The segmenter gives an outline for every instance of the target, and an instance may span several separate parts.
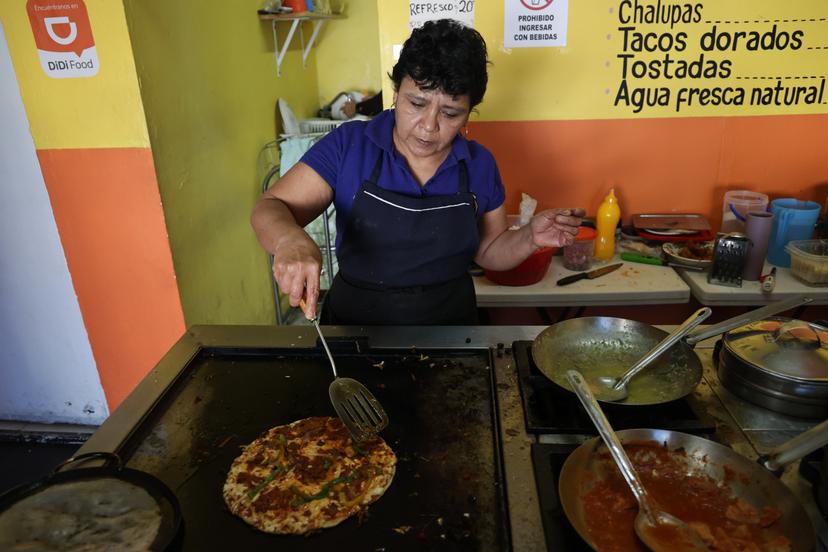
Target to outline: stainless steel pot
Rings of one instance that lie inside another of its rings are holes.
[[[717,346],[720,350],[713,355],[718,361],[718,375],[723,385],[734,394],[750,402],[774,411],[793,416],[816,419],[828,417],[828,328],[811,323],[780,317],[772,317],[748,324],[728,332]]]

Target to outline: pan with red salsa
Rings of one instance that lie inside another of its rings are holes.
[[[738,476],[726,468],[724,481],[717,480],[693,465],[700,461],[679,450],[671,451],[655,442],[625,443],[625,450],[642,479],[645,487],[659,507],[689,524],[699,535],[711,551],[733,552],[787,552],[791,550],[791,542],[780,531],[777,522],[782,514],[770,506],[752,504],[734,493],[727,481]],[[584,487],[582,497],[585,519],[595,546],[601,552],[627,552],[648,550],[635,534],[634,520],[638,511],[638,504],[605,448],[600,451],[594,461],[596,477]]]

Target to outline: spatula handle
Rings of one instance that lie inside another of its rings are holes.
[[[694,313],[669,335],[650,350],[632,367],[628,371],[624,373],[615,386],[615,389],[620,389],[626,386],[632,378],[649,365],[665,351],[670,348],[712,314],[712,310],[708,307],[703,307]]]
[[[319,337],[329,361],[335,378],[338,378],[338,375],[334,359],[319,325],[317,317],[307,319],[313,323],[313,324]],[[303,297],[300,301],[300,307],[304,310],[306,307],[306,303]]]
[[[627,455],[619,438],[610,424],[588,385],[580,373],[574,370],[567,370],[566,378],[595,426],[622,474],[639,503],[643,506],[649,502],[647,493],[631,461]]]

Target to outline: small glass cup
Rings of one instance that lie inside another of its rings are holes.
[[[594,241],[597,232],[593,228],[581,226],[573,244],[563,248],[563,266],[569,270],[576,271],[584,271],[589,270],[592,264]]]

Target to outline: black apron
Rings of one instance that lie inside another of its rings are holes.
[[[364,181],[357,193],[337,251],[339,271],[324,302],[321,321],[326,324],[353,325],[386,325],[477,324],[477,313],[474,286],[468,270],[479,246],[475,196],[469,190],[467,168],[463,159],[459,161],[459,191],[454,195],[431,197],[413,197],[380,188],[377,184],[383,157],[381,153],[368,180]]]

